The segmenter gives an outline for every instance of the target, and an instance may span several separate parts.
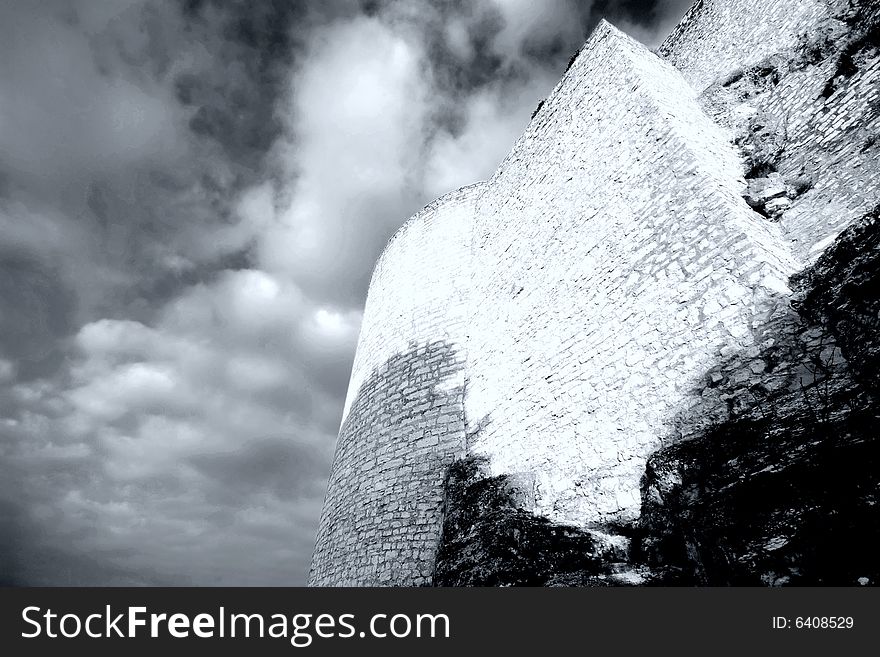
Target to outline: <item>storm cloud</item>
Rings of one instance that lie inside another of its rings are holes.
[[[606,16],[653,47],[687,8],[688,1],[546,0],[264,2],[89,0],[32,3],[21,0],[0,5],[0,584],[297,585],[305,580],[372,264],[391,234],[414,212],[437,195],[490,176],[599,18]]]

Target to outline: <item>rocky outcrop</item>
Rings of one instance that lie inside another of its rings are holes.
[[[643,545],[645,562],[660,574],[657,581],[669,584],[735,585],[849,585],[877,583],[880,570],[875,554],[880,534],[880,512],[878,508],[878,443],[873,431],[877,409],[865,405],[834,420],[818,420],[812,408],[790,418],[744,419],[720,425],[697,441],[690,441],[659,452],[650,459],[644,480]],[[829,400],[830,405],[848,402]]]
[[[815,264],[794,278],[795,286],[803,292],[795,302],[798,311],[812,322],[827,326],[840,346],[850,365],[853,375],[870,394],[877,396],[880,391],[880,288],[880,206],[841,235],[833,246],[819,258]]]
[[[446,498],[442,540],[433,581],[436,586],[577,586],[630,585],[643,583],[642,574],[628,562],[628,537],[596,532],[568,525],[556,524],[523,508],[523,491],[510,476],[486,477],[482,459],[470,457],[456,462],[450,467],[446,481]]]
[[[761,213],[771,218],[779,218],[791,205],[791,199],[797,195],[793,187],[786,184],[781,175],[773,171],[766,177],[762,177],[749,179],[746,192],[743,197],[751,207]]]
[[[880,445],[876,432],[880,409],[877,400],[880,353],[880,229],[876,210],[841,235],[830,249],[812,266],[791,280],[796,293],[794,304],[804,320],[804,331],[819,332],[827,338],[822,344],[800,351],[802,363],[826,368],[810,385],[772,397],[716,426],[698,438],[659,451],[649,460],[643,483],[642,525],[644,558],[649,565],[662,568],[667,582],[708,584],[818,584],[849,585],[877,583],[880,578],[876,549],[880,535]]]

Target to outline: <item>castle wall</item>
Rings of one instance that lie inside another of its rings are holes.
[[[464,315],[469,273],[469,237],[473,214],[473,201],[481,186],[475,185],[438,199],[407,222],[390,241],[377,264],[372,277],[329,484],[321,518],[309,581],[312,585],[420,585],[430,583],[441,526],[442,486],[447,466],[464,452],[463,388],[465,359]]]
[[[696,89],[701,89],[741,68],[753,65],[768,55],[785,50],[796,43],[799,35],[811,31],[823,20],[829,16],[828,0],[697,0],[679,24],[660,46],[659,53],[670,61]]]
[[[773,165],[788,183],[809,184],[810,189],[785,212],[780,221],[785,237],[790,241],[794,255],[805,264],[815,260],[841,231],[880,202],[880,64],[880,52],[870,39],[862,40],[868,28],[869,0],[859,0],[864,16],[854,21],[854,7],[844,0],[823,0],[827,12],[812,12],[795,39],[773,40],[756,51],[763,57],[751,56],[748,61],[762,60],[757,66],[741,68],[735,75],[719,75],[719,82],[705,90],[703,100],[718,122],[735,127],[741,136],[757,123],[764,133],[773,133],[781,152]],[[671,36],[666,43],[674,43],[680,59],[700,61],[695,55],[682,58],[681,53],[700,45],[685,28],[682,36]],[[709,14],[697,6],[702,38],[714,40],[711,4]],[[760,3],[775,17],[788,2]],[[741,16],[734,14],[750,36],[754,28]],[[747,47],[754,40],[748,35],[743,42]],[[808,3],[794,3],[803,11]],[[845,56],[848,65],[840,67]],[[878,9],[873,9],[876,22]]]
[[[699,0],[661,47],[661,59],[603,21],[491,180],[443,197],[415,216],[391,239],[373,273],[309,581],[321,585],[430,584],[442,521],[443,479],[450,461],[466,454],[487,456],[491,473],[513,475],[538,514],[587,527],[633,521],[640,513],[639,483],[648,457],[660,447],[697,433],[732,410],[756,404],[756,394],[803,389],[806,374],[772,351],[782,338],[821,343],[822,336],[803,335],[790,306],[789,276],[819,255],[838,233],[880,201],[880,53],[868,43],[841,76],[838,53],[823,54],[822,38],[839,44],[854,38],[842,12],[846,0]],[[772,166],[789,183],[806,176],[811,184],[775,222],[751,209],[744,200],[746,164],[741,149],[756,127],[780,142]]]
[[[796,269],[778,227],[752,211],[742,199],[740,163],[726,133],[701,112],[695,92],[673,67],[603,22],[489,183],[478,203],[473,246],[474,259],[469,317],[467,412],[473,453],[487,455],[494,473],[520,473],[535,481],[535,511],[554,519],[582,524],[632,521],[639,512],[639,482],[647,456],[675,432],[674,421],[698,406],[704,415],[712,392],[704,375],[721,354],[757,352],[752,324],[785,312],[786,278]]]
[[[806,262],[814,261],[837,235],[880,202],[880,50],[858,58],[853,75],[835,79],[837,58],[833,56],[821,64],[789,72],[771,91],[752,101],[754,106],[782,126],[786,147],[779,165],[780,174],[791,181],[804,176],[809,177],[812,187],[781,219],[781,225],[797,256]]]

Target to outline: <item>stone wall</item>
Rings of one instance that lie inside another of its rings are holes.
[[[432,202],[407,221],[392,237],[375,265],[369,288],[342,419],[343,423],[362,384],[374,370],[396,354],[407,352],[411,343],[421,344],[441,339],[464,348],[465,307],[470,281],[470,234],[473,220],[475,200],[483,188],[483,183],[477,183],[450,193]]]
[[[877,209],[844,231],[816,262],[791,280],[793,303],[799,313],[794,331],[776,332],[766,360],[799,364],[814,380],[773,391],[758,403],[737,412],[699,437],[660,449],[649,460],[643,482],[642,543],[640,552],[661,584],[693,583],[704,585],[877,585],[879,571],[875,547],[880,536],[880,505],[876,504],[880,481],[880,442],[877,438],[878,396],[880,281],[880,235]]]
[[[817,24],[830,15],[828,4],[823,0],[697,0],[679,24],[660,46],[659,53],[669,60],[696,89],[701,90],[719,78],[723,78],[738,69],[753,65],[768,55],[790,48],[804,32],[814,32]]]
[[[584,525],[632,520],[639,512],[639,481],[648,455],[676,431],[669,422],[697,405],[707,418],[706,399],[694,393],[705,387],[704,374],[720,352],[745,352],[754,347],[753,322],[783,311],[787,289],[784,282],[795,269],[778,227],[751,210],[743,200],[740,163],[727,135],[700,110],[695,93],[678,71],[633,40],[603,22],[480,196],[474,233],[474,259],[469,318],[467,412],[473,453],[488,456],[492,474],[524,473],[535,480],[535,511],[552,519]]]
[[[783,178],[790,181],[807,180],[811,188],[779,219],[785,235],[791,241],[794,254],[805,263],[815,260],[840,232],[880,202],[880,43],[877,24],[847,24],[844,20],[828,19],[817,32],[803,38],[797,46],[765,65],[777,81],[743,104],[764,122],[776,126],[782,138],[783,149],[774,165]],[[817,56],[827,45],[822,42],[830,37],[835,44],[825,56]],[[736,82],[727,88],[735,93]]]
[[[464,304],[469,276],[469,232],[478,185],[455,192],[427,206],[395,234],[377,264],[370,285],[349,391],[316,543],[309,581],[311,585],[421,585],[430,583],[442,521],[443,482],[447,466],[464,452],[463,390],[465,357]]]
[[[835,17],[827,17],[786,48],[720,81],[706,90],[703,98],[717,120],[742,133],[759,123],[764,139],[774,139],[778,153],[766,160],[768,170],[776,171],[789,186],[806,185],[807,189],[779,219],[784,235],[791,243],[794,255],[806,264],[818,257],[840,232],[880,201],[880,31],[876,17],[872,23],[852,10],[846,11],[847,3],[836,2]],[[860,0],[854,7],[870,5],[866,0]]]

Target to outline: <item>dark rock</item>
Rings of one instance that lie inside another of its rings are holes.
[[[650,458],[643,478],[642,549],[645,561],[657,572],[666,572],[665,583],[784,585],[799,584],[859,585],[877,581],[880,569],[875,550],[880,538],[880,445],[876,429],[880,415],[877,397],[880,356],[880,232],[876,211],[843,233],[816,263],[791,281],[805,328],[795,335],[811,338],[787,347],[785,357],[825,371],[801,391],[788,389],[736,414],[691,440],[662,449]]]
[[[666,583],[711,585],[856,584],[860,576],[875,579],[880,572],[874,549],[880,536],[880,511],[878,507],[878,443],[872,430],[877,417],[869,408],[832,423],[817,423],[810,413],[783,419],[734,421],[717,427],[699,439],[662,450],[650,459],[643,483],[643,549],[650,567],[667,569]]]
[[[454,463],[449,469],[446,481],[446,500],[442,538],[438,553],[434,583],[438,586],[567,586],[605,581],[608,585],[626,583],[626,577],[615,579],[608,550],[591,533],[580,528],[552,523],[547,519],[524,510],[517,503],[521,495],[506,477],[486,477],[480,459],[468,458]]]
[[[794,304],[800,313],[812,321],[827,326],[840,346],[852,369],[853,375],[874,397],[880,393],[880,206],[841,234],[832,246],[810,268],[792,278],[794,288],[800,292]]]

